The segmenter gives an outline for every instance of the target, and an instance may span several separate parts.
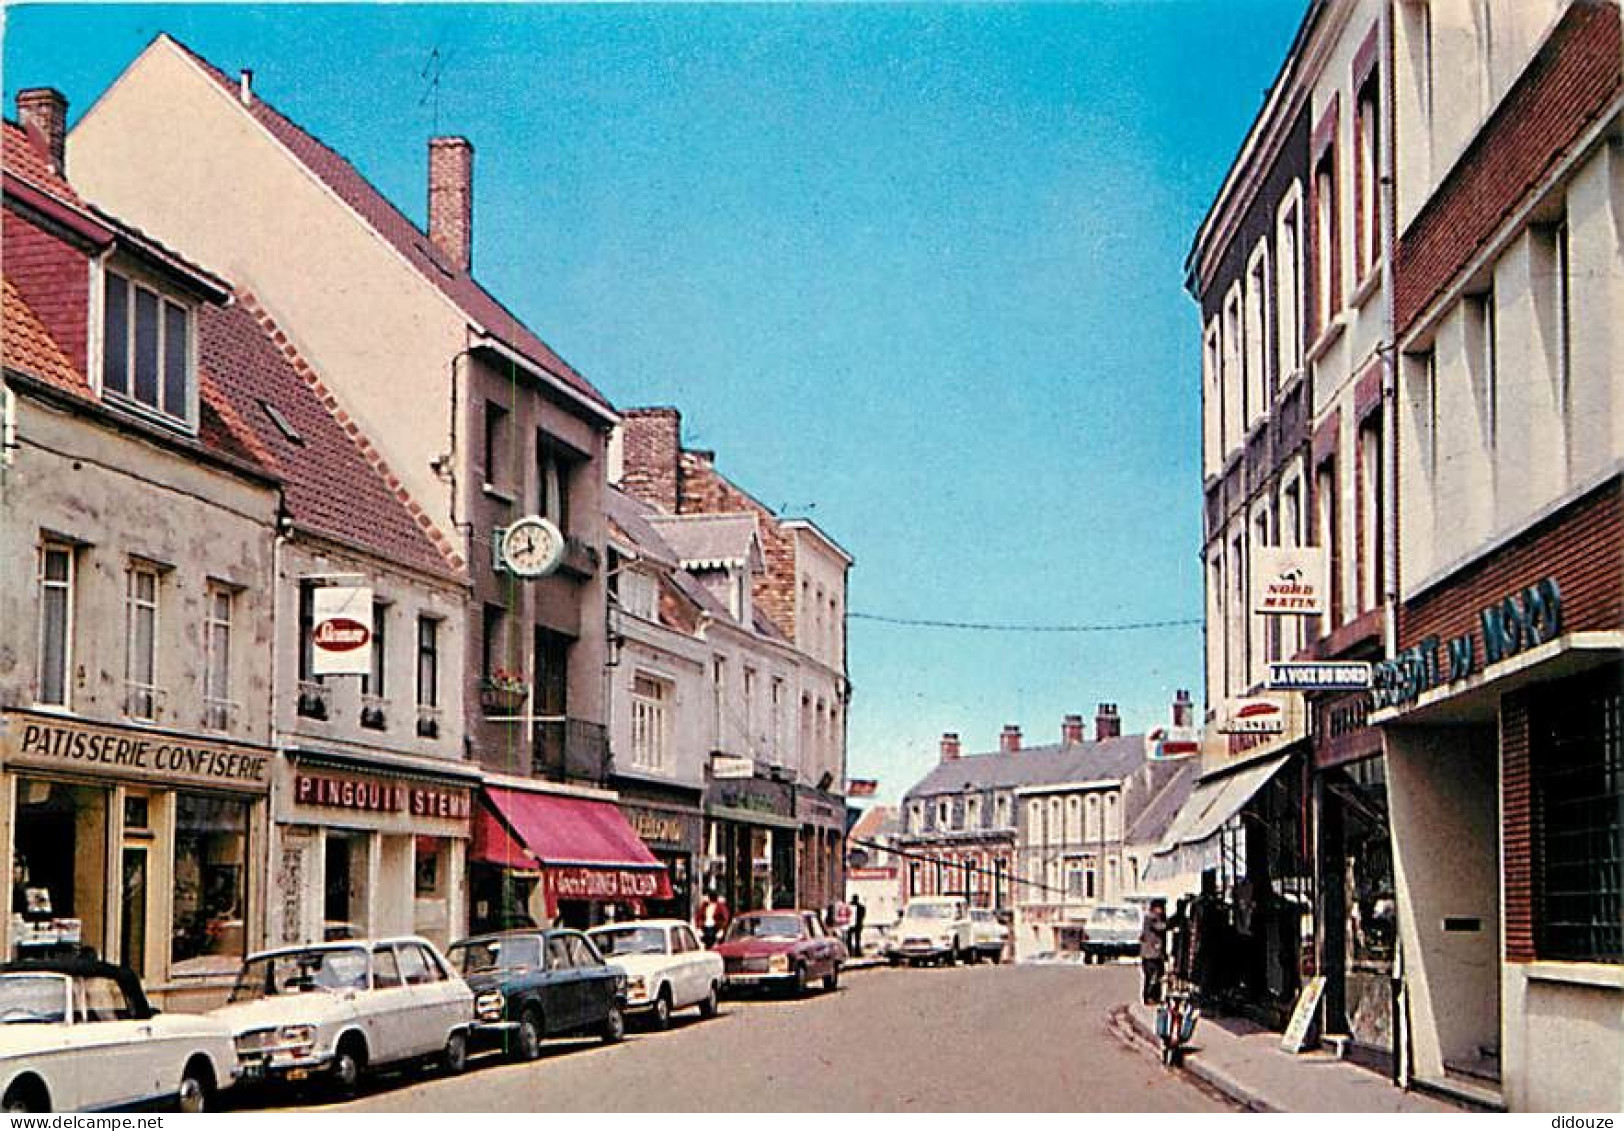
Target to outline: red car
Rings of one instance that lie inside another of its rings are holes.
[[[734,990],[748,986],[776,986],[790,989],[798,996],[807,992],[812,981],[821,978],[824,990],[834,990],[847,955],[843,944],[827,932],[818,913],[810,911],[778,910],[746,912],[732,919],[723,940],[715,949],[723,958],[727,988]]]

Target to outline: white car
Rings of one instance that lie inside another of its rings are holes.
[[[724,981],[724,961],[720,955],[703,947],[689,924],[675,919],[639,921],[598,927],[586,932],[607,960],[626,971],[627,979],[627,1012],[646,1015],[655,1027],[665,1029],[673,1011],[696,1006],[701,1017],[709,1018],[717,1014],[719,993]]]
[[[167,1103],[184,1112],[205,1112],[217,1091],[233,1084],[238,1066],[229,1029],[201,1015],[154,1014],[136,977],[127,969],[85,959],[21,962],[0,966],[0,1107],[7,1113],[101,1110]]]
[[[466,1065],[469,1031],[473,1018],[473,993],[429,941],[414,937],[379,940],[348,940],[268,951],[250,956],[244,963],[228,1004],[209,1015],[230,1025],[245,1079],[296,1081],[321,1077],[341,1093],[351,1093],[368,1070],[389,1063],[437,1058],[448,1071],[461,1072]]]
[[[996,914],[991,909],[971,908],[973,954],[977,960],[987,958],[996,964],[1001,962],[1009,939],[1009,928],[999,921]]]
[[[918,897],[907,904],[894,932],[892,947],[887,956],[893,966],[902,962],[913,964],[923,961],[955,963],[972,957],[974,953],[971,919],[966,901],[960,897]]]

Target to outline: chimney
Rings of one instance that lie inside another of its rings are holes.
[[[1018,752],[1021,748],[1021,727],[1016,724],[1006,724],[1003,728],[1000,738],[1000,751],[1007,753]]]
[[[944,732],[940,741],[940,758],[943,763],[959,759],[961,755],[961,747],[959,735],[953,732]]]
[[[1177,727],[1187,728],[1193,726],[1194,712],[1192,697],[1190,691],[1186,689],[1180,689],[1176,691],[1172,706],[1172,726]]]
[[[1063,717],[1061,732],[1061,742],[1066,745],[1081,744],[1084,740],[1084,720],[1080,714],[1068,714]]]
[[[428,208],[428,234],[435,247],[453,264],[465,272],[471,270],[472,236],[472,182],[473,148],[467,139],[459,137],[435,137],[429,143]]]
[[[1121,736],[1121,723],[1116,704],[1112,703],[1100,703],[1098,709],[1095,720],[1095,741],[1100,742]]]
[[[625,410],[621,426],[623,436],[621,490],[667,514],[677,514],[680,510],[681,456],[681,414],[673,407],[648,407]]]
[[[49,158],[53,170],[59,175],[65,175],[65,148],[67,101],[62,93],[53,88],[30,88],[19,91],[16,96],[19,123]]]
[[[251,106],[253,101],[253,92],[252,87],[253,71],[247,67],[240,70],[238,95],[240,101],[245,108]]]

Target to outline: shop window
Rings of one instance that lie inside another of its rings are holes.
[[[670,756],[670,727],[668,713],[673,694],[669,682],[639,672],[634,675],[631,698],[632,716],[632,761],[635,768],[658,771],[667,769]]]
[[[156,684],[157,669],[156,662],[158,642],[160,577],[156,566],[134,562],[127,573],[125,640],[125,714],[134,720],[153,721],[157,720],[161,693]]]
[[[434,838],[418,837],[416,847],[414,893],[418,899],[444,898],[442,879],[445,873],[443,842]]]
[[[1624,964],[1624,693],[1616,666],[1587,681],[1572,681],[1553,687],[1535,708],[1530,735],[1533,787],[1535,947],[1541,959]]]
[[[108,840],[109,790],[21,777],[17,782],[12,885],[12,940],[15,956],[25,957],[61,946],[85,944],[100,949],[104,934],[103,910],[109,881],[106,865]]]
[[[40,547],[38,567],[40,622],[37,656],[36,701],[43,705],[68,706],[69,698],[74,608],[75,560],[74,548],[64,543],[46,541]]]
[[[172,970],[175,975],[230,972],[246,953],[248,803],[241,801],[180,792],[176,796]]]
[[[222,732],[230,727],[235,706],[231,697],[232,654],[232,630],[235,595],[231,589],[218,583],[210,583],[206,596],[205,636],[206,643],[204,727]]]

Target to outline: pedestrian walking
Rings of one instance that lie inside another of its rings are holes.
[[[1165,899],[1152,899],[1142,925],[1139,943],[1139,952],[1142,970],[1142,1002],[1147,1005],[1159,1004],[1162,997],[1162,985],[1166,962],[1168,925]]]
[[[866,907],[862,902],[859,895],[854,893],[851,899],[851,924],[848,937],[848,950],[851,957],[860,957],[862,952],[862,935],[866,913]]]
[[[703,942],[706,948],[712,948],[724,934],[731,917],[726,899],[713,890],[706,892],[696,919],[696,924],[700,929]]]

